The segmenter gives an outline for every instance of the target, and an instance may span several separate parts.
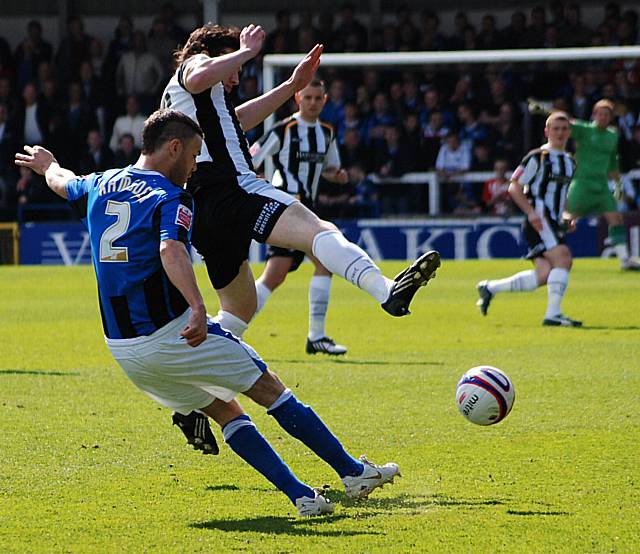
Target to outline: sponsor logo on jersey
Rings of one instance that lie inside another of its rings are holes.
[[[192,221],[192,212],[189,208],[182,204],[178,205],[178,208],[176,213],[175,224],[180,225],[188,231],[190,230]]]

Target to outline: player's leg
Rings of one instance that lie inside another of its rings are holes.
[[[578,327],[583,324],[579,321],[573,320],[569,318],[562,313],[561,306],[562,301],[565,295],[569,279],[569,273],[572,266],[572,256],[568,247],[564,243],[557,246],[544,252],[543,257],[551,268],[548,273],[547,282],[548,300],[543,325],[552,326],[567,326]]]
[[[299,203],[294,203],[286,208],[275,224],[267,238],[267,243],[287,248],[301,250],[313,255],[329,272],[341,276],[373,296],[391,315],[400,316],[407,314],[410,301],[419,288],[427,283],[434,275],[440,264],[439,254],[434,251],[425,254],[409,268],[392,280],[383,276],[380,270],[366,252],[355,244],[348,241],[333,224],[319,219],[315,214]]]
[[[610,201],[607,204],[608,211],[603,212],[608,225],[608,235],[614,248],[615,253],[619,260],[622,270],[640,270],[640,263],[630,257],[627,239],[626,229],[624,225],[623,214],[616,210],[614,199],[612,197],[613,205]]]
[[[298,400],[290,389],[286,388],[275,374],[267,370],[263,374],[245,394],[257,403],[267,408],[267,413],[273,417],[286,432],[303,443],[334,469],[341,479],[349,496],[354,497],[366,496],[374,489],[392,481],[399,472],[398,464],[390,463],[380,467],[363,459],[358,460],[348,454],[342,445],[311,407],[303,404]]]
[[[315,490],[299,480],[268,442],[260,433],[250,418],[236,401],[227,402],[217,399],[201,410],[220,425],[225,441],[234,452],[285,494],[298,509],[301,515],[316,515],[333,512],[333,506],[325,499],[316,494]]]
[[[476,303],[482,315],[487,315],[489,306],[495,295],[502,292],[527,292],[535,290],[541,284],[535,269],[519,272],[506,278],[480,281],[476,286],[479,296]],[[524,238],[530,248],[526,257],[533,260],[541,255],[547,247],[556,246],[559,242],[548,221],[543,216],[543,231],[538,233],[527,220],[524,225]]]
[[[309,287],[309,331],[306,344],[306,351],[308,354],[325,353],[331,355],[342,355],[347,352],[347,348],[341,344],[337,344],[326,334],[326,319],[330,294],[332,274],[314,257],[310,255],[310,258],[315,267],[314,274],[311,279]]]
[[[501,279],[496,279],[480,281],[476,286],[479,296],[479,298],[476,303],[482,314],[486,316],[488,311],[489,306],[495,295],[502,292],[529,292],[534,290],[540,286],[536,270],[524,270],[508,277]]]
[[[296,271],[305,258],[305,253],[300,251],[281,248],[273,246],[268,246],[267,255],[265,268],[262,274],[255,284],[257,296],[257,305],[256,314],[260,311],[274,290],[284,282],[288,273]]]
[[[240,266],[238,273],[228,285],[216,290],[221,305],[217,315],[213,319],[225,329],[230,330],[235,336],[242,337],[248,326],[249,322],[255,313],[257,304],[255,282],[248,261],[245,260]]]

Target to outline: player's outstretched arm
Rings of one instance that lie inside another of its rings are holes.
[[[317,43],[296,67],[288,80],[257,98],[249,101],[236,108],[236,113],[244,131],[247,131],[258,125],[298,91],[307,86],[313,77],[320,63],[320,59],[323,49],[323,45]]]
[[[240,48],[236,51],[223,55],[210,58],[200,61],[186,62],[184,69],[183,79],[185,88],[192,94],[197,94],[204,91],[225,79],[238,70],[245,63],[256,56],[261,50],[265,37],[262,27],[251,24],[243,29],[240,34]]]
[[[26,154],[16,153],[15,160],[15,164],[19,166],[31,168],[34,172],[45,176],[47,184],[52,191],[63,198],[67,199],[66,183],[77,178],[73,172],[60,166],[52,153],[46,149],[38,145],[32,146],[25,145],[24,148]]]
[[[188,303],[192,311],[186,327],[182,330],[181,334],[190,346],[195,347],[204,342],[207,336],[207,321],[206,310],[203,299],[197,285],[190,257],[184,243],[176,240],[167,239],[160,242],[160,253],[162,265],[171,281],[178,289]]]

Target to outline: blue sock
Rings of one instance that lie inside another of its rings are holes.
[[[348,454],[344,449],[340,442],[331,432],[310,407],[300,403],[290,390],[286,389],[274,404],[269,408],[267,413],[275,418],[282,428],[288,433],[302,442],[336,471],[340,477],[360,475],[364,469],[363,464]]]
[[[296,499],[305,496],[313,498],[315,494],[314,490],[300,481],[296,477],[271,446],[259,432],[247,414],[237,417],[223,426],[222,430],[225,441],[234,452],[265,477],[281,491],[287,495],[294,505]]]

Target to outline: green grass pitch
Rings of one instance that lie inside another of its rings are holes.
[[[134,388],[111,358],[103,342],[92,272],[89,267],[1,267],[0,277],[0,553],[61,552],[370,552],[637,552],[639,543],[640,431],[640,275],[619,272],[615,260],[576,260],[564,306],[566,314],[585,321],[584,329],[542,328],[546,290],[497,296],[486,319],[475,309],[475,283],[482,278],[506,276],[527,267],[521,260],[444,262],[435,280],[417,296],[411,317],[391,319],[366,294],[335,278],[327,330],[350,350],[342,360],[303,354],[307,323],[307,285],[311,270],[308,263],[274,294],[245,337],[298,396],[314,407],[355,456],[365,452],[374,462],[398,461],[404,477],[365,501],[347,501],[333,472],[275,424],[260,408],[244,402],[254,421],[299,476],[314,486],[330,485],[328,494],[338,505],[333,517],[299,520],[285,497],[223,446],[219,457],[203,456],[186,448],[181,433],[170,425],[170,413]],[[516,385],[516,405],[507,419],[494,427],[476,427],[459,416],[454,400],[455,383],[467,368],[486,363],[505,369]],[[218,307],[202,266],[196,269],[211,313]],[[382,263],[387,275],[399,271],[403,263]]]

